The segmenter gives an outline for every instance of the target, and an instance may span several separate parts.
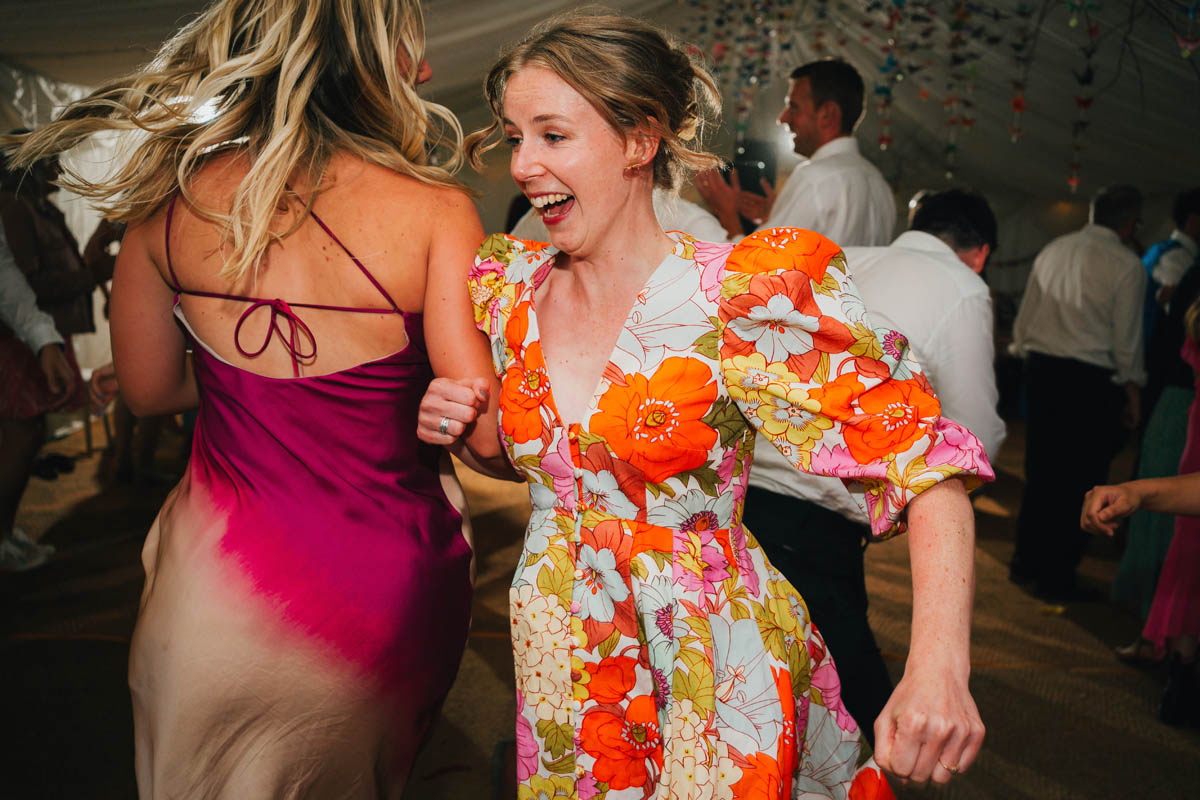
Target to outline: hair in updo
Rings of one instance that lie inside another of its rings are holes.
[[[481,168],[483,154],[498,144],[503,130],[503,99],[509,78],[524,66],[547,68],[587,99],[615,130],[626,136],[639,127],[662,138],[653,161],[654,186],[673,190],[690,173],[722,164],[719,158],[705,151],[700,143],[705,127],[720,115],[719,91],[708,71],[662,31],[636,18],[586,10],[553,17],[535,27],[526,38],[502,54],[485,79],[484,93],[493,113],[493,123],[466,138],[466,154],[474,167]]]

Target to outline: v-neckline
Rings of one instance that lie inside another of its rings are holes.
[[[549,276],[554,267],[554,261],[560,252],[552,246],[546,248],[549,258],[532,273],[529,285],[529,315],[531,323],[527,335],[527,341],[531,339],[542,342],[542,358],[547,380],[546,397],[557,426],[568,430],[574,428],[585,429],[587,422],[595,413],[600,388],[623,334],[628,328],[632,317],[639,305],[639,300],[654,283],[658,275],[673,258],[682,258],[684,239],[668,233],[668,237],[674,241],[674,245],[648,275],[634,296],[629,308],[620,325],[599,374],[596,378],[581,420],[568,422],[563,419],[554,395],[554,381],[546,351],[536,307],[536,292]]]

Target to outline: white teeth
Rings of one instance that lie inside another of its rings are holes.
[[[565,201],[571,197],[571,195],[565,194],[545,194],[531,198],[531,202],[534,207],[540,209],[551,204]]]

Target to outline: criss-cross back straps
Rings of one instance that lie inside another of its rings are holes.
[[[291,357],[294,377],[299,377],[301,363],[316,357],[317,345],[314,333],[292,308],[306,308],[354,313],[393,313],[404,314],[390,295],[359,259],[350,251],[314,211],[310,211],[312,218],[352,261],[388,303],[391,308],[337,306],[321,304],[289,303],[280,298],[271,299],[248,296],[184,289],[173,268],[170,245],[171,226],[178,193],[169,200],[165,224],[165,240],[166,262],[178,303],[179,294],[245,302],[251,304],[240,316],[234,331],[235,346],[240,354],[247,358],[254,358],[264,353],[276,333]],[[243,325],[251,315],[265,307],[269,307],[271,317],[263,343],[257,350],[251,351],[243,347],[240,340]],[[286,335],[279,319],[286,320]],[[307,351],[302,347],[305,339],[310,347]]]

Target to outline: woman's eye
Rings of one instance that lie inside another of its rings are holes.
[[[520,145],[521,141],[520,137],[513,136],[509,136],[504,139],[504,142],[510,147],[516,147]]]
[[[553,133],[547,133],[543,135],[547,141],[552,143],[560,141],[565,140],[566,137],[562,135]]]

